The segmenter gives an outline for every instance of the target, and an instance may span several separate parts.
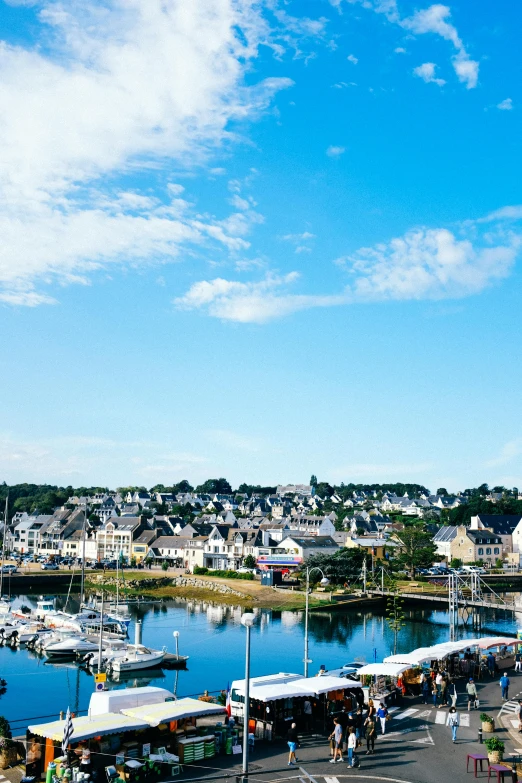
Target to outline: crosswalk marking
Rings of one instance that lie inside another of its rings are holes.
[[[465,727],[469,727],[470,725],[470,715],[468,714],[461,714],[460,718],[460,722],[461,726]]]
[[[517,720],[510,720],[511,723],[514,728],[518,729],[519,723],[519,721]]]
[[[394,719],[397,720],[401,720],[411,716],[419,711],[420,710],[416,709],[410,708],[401,713],[397,715],[394,715]]]
[[[388,708],[388,713],[392,714],[393,713],[400,709],[398,708],[400,707],[395,706]]]
[[[329,777],[325,776],[325,783],[339,783],[339,781],[337,777]]]
[[[431,709],[429,710],[425,710],[419,713],[418,718],[429,718],[431,715],[432,710]]]

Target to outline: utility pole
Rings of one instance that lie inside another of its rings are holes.
[[[104,611],[104,591],[102,588],[102,597],[101,608],[100,625],[99,638],[98,661],[98,673],[102,672],[101,671],[102,665],[102,655],[103,633]]]
[[[449,622],[449,631],[450,641],[455,641],[456,637],[456,632],[458,621],[458,576],[454,573],[450,573],[448,580]]]
[[[367,572],[366,557],[363,562],[362,570],[363,584],[363,592],[366,593],[367,585]]]
[[[87,497],[85,503],[84,518],[82,530],[82,552],[81,575],[81,580],[80,611],[85,601],[85,539],[86,533],[87,511]]]
[[[2,548],[1,563],[0,572],[0,599],[2,598],[3,592],[3,569],[5,553],[5,546],[7,534],[8,514],[8,495],[7,493],[5,502],[4,525]]]

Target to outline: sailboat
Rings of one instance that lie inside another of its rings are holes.
[[[0,571],[0,614],[3,615],[10,613],[11,609],[11,598],[3,596],[3,576],[4,572],[5,550],[8,526],[8,500],[9,496],[7,492],[5,504],[4,521],[4,528],[2,540],[2,549]]]

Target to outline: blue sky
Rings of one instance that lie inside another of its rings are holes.
[[[408,480],[455,489],[487,483],[522,484],[522,434],[520,426],[520,245],[522,240],[520,55],[517,37],[522,14],[518,6],[418,4],[391,0],[319,0],[304,2],[234,0],[61,2],[0,1],[0,237],[1,410],[0,479],[105,485],[171,483],[186,477],[195,482],[220,474],[238,482],[307,481],[311,473],[331,482]]]

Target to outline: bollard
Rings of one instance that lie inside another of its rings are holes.
[[[478,738],[479,744],[483,744],[483,733],[481,727],[478,731]]]
[[[512,779],[512,783],[518,783],[518,779],[517,775],[516,766],[514,766],[511,771]]]

